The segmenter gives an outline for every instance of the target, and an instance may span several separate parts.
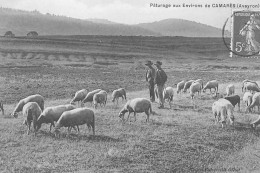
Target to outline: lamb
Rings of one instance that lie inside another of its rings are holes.
[[[199,82],[201,85],[203,89],[203,83],[202,79],[198,79],[193,82]]]
[[[184,84],[183,92],[185,93],[188,89],[189,89],[191,85],[194,81],[195,80],[190,80],[188,81]]]
[[[166,87],[163,92],[163,99],[168,101],[170,106],[171,109],[171,103],[173,100],[174,93],[174,89],[171,87]]]
[[[243,102],[247,105],[245,106],[249,106],[252,102],[252,100],[253,94],[249,92],[245,92],[243,98]],[[250,109],[249,111],[251,112],[253,110]]]
[[[61,127],[70,127],[77,126],[85,124],[87,124],[89,131],[92,127],[93,135],[95,135],[95,118],[94,113],[91,109],[87,108],[77,108],[72,110],[62,113],[62,114],[57,122],[57,124],[55,128],[55,133],[58,134]],[[78,127],[78,131],[79,133],[79,129]]]
[[[2,115],[4,115],[4,107],[2,102],[0,102],[0,108],[2,112]]]
[[[100,105],[100,107],[102,103],[104,107],[105,106],[107,101],[107,92],[103,90],[102,90],[98,93],[94,94],[93,99],[93,104],[95,109],[96,109],[98,102]]]
[[[190,87],[190,93],[191,99],[193,99],[196,92],[198,93],[198,96],[200,94],[202,89],[202,85],[198,82],[193,82],[191,86]]]
[[[124,88],[120,88],[115,90],[114,90],[112,94],[112,101],[113,103],[116,99],[117,100],[117,104],[118,104],[118,100],[120,96],[122,98],[122,102],[124,98],[126,101],[126,92]]]
[[[136,113],[140,113],[145,112],[147,116],[146,122],[149,122],[149,116],[151,112],[152,114],[152,108],[151,103],[148,99],[144,98],[137,98],[130,100],[127,102],[119,113],[119,118],[121,118],[125,123],[124,119],[124,115],[127,111],[129,113],[126,121],[128,120],[131,113],[134,112],[135,122],[136,120]],[[149,111],[150,109],[150,113]]]
[[[235,88],[234,84],[229,84],[226,88],[226,95],[229,96],[234,94],[235,92]]]
[[[177,94],[181,93],[182,89],[183,90],[185,83],[186,82],[182,81],[178,83],[177,86]]]
[[[246,108],[246,112],[250,111],[251,113],[251,108],[256,107],[254,106],[258,106],[258,110],[259,112],[260,100],[260,92],[258,92],[253,95],[251,104]]]
[[[228,117],[230,121],[230,124],[233,125],[234,123],[234,118],[233,111],[234,107],[233,106],[228,100],[224,99],[219,99],[219,100],[214,102],[212,106],[212,111],[215,118],[215,125],[217,122],[221,122],[222,126],[223,129],[224,125],[225,123],[226,125],[227,117]]]
[[[42,113],[37,120],[37,131],[39,130],[42,124],[43,123],[47,123],[45,124],[51,123],[50,128],[50,132],[53,125],[55,128],[54,121],[58,121],[63,112],[71,110],[76,108],[75,106],[70,104],[65,104],[67,105],[60,105],[51,107],[47,107]]]
[[[231,96],[227,96],[223,98],[229,101],[230,101],[231,104],[235,107],[237,105],[238,105],[238,109],[240,112],[240,96],[238,95],[235,95]]]
[[[257,91],[255,92],[260,92],[260,89],[256,83],[246,82],[245,82],[243,86],[244,87],[244,91],[248,91],[247,90],[252,92]]]
[[[210,89],[210,93],[211,91],[211,89],[214,88],[216,93],[218,92],[218,81],[217,80],[214,80],[207,82],[203,89],[204,94],[206,91],[206,89]]]
[[[97,89],[95,90],[94,90],[88,93],[85,98],[84,97],[83,103],[89,102],[93,102],[93,98],[94,94],[95,94],[101,91],[101,89]]]
[[[245,87],[244,85],[247,81],[248,82],[256,84],[257,87],[259,87],[258,83],[255,81],[249,80],[247,79],[243,81],[242,84],[242,93]]]
[[[24,124],[27,125],[28,128],[27,133],[29,135],[31,124],[31,123],[33,124],[35,135],[36,133],[36,126],[38,117],[41,115],[42,111],[38,104],[39,103],[33,102],[30,102],[26,103],[23,107],[23,111],[22,109],[23,115],[25,118]]]
[[[44,99],[41,95],[37,94],[36,95],[32,95],[25,98],[19,101],[19,102],[16,106],[14,110],[14,111],[10,114],[16,118],[18,117],[18,112],[21,112],[23,108],[24,105],[29,102],[34,102],[38,103],[38,104],[43,112],[44,106]]]
[[[83,101],[86,96],[88,92],[88,90],[87,89],[83,89],[78,91],[77,91],[74,96],[75,97],[71,100],[70,104],[75,104],[75,102],[77,102],[81,104],[82,107],[83,105]]]

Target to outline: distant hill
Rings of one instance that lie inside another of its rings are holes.
[[[154,32],[160,33],[161,35],[168,36],[177,36],[196,37],[221,37],[222,31],[221,29],[207,25],[191,21],[180,19],[167,19],[156,22],[150,23],[144,23],[136,25],[145,29],[148,29]]]
[[[90,21],[95,23],[108,24],[118,24],[120,23],[113,22],[106,19],[102,19],[92,18],[88,18],[90,19],[85,19],[86,21]]]
[[[36,11],[30,12],[5,8],[0,8],[0,35],[4,35],[5,32],[10,30],[17,36],[24,36],[30,31],[37,31],[41,35],[129,35],[127,36],[136,35],[160,35],[152,31],[135,26],[119,24],[107,25],[109,24],[96,23],[89,21],[71,18],[63,16],[59,16],[48,14],[42,14]]]
[[[64,16],[59,16],[51,14],[42,14],[37,11],[28,12],[28,11],[9,9],[11,8],[0,8],[0,35],[4,35],[7,31],[11,31],[17,36],[25,36],[28,32],[33,31],[37,31],[41,35],[116,35],[135,36],[139,35],[148,36],[174,36],[197,37],[221,37],[222,32],[221,29],[210,26],[203,24],[191,21],[179,19],[167,19],[156,22],[149,23],[145,23],[134,25],[128,25],[112,22],[106,19],[88,19],[84,20],[72,18]]]

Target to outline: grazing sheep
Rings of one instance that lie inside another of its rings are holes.
[[[233,84],[229,84],[226,88],[226,95],[229,96],[234,94],[235,92],[235,86]]]
[[[235,107],[237,105],[238,105],[238,109],[240,112],[240,96],[239,95],[235,95],[231,96],[227,96],[223,98],[231,102],[231,104]]]
[[[101,89],[97,89],[95,90],[94,90],[88,93],[85,98],[84,97],[83,103],[89,102],[93,102],[93,98],[94,94],[95,94],[101,91]]]
[[[118,100],[120,96],[122,98],[122,102],[124,98],[126,101],[126,92],[124,88],[120,88],[118,89],[113,91],[112,96],[112,101],[113,103],[116,99],[117,100],[117,104],[118,104]]]
[[[202,85],[198,82],[193,82],[191,86],[190,87],[190,95],[192,99],[193,99],[196,92],[198,93],[198,96],[200,94],[202,89]]]
[[[178,83],[177,86],[177,94],[179,94],[180,92],[180,95],[182,90],[183,90],[185,83],[185,81],[182,81]]]
[[[219,100],[214,102],[212,106],[212,111],[215,118],[215,125],[217,122],[221,122],[222,126],[223,129],[224,125],[224,123],[225,125],[228,117],[232,126],[234,123],[234,118],[233,111],[234,107],[233,106],[228,100],[224,99],[219,99]]]
[[[98,102],[100,105],[100,107],[102,103],[104,107],[105,106],[107,101],[107,92],[103,90],[102,90],[98,93],[94,94],[93,99],[93,104],[95,109],[96,109]]]
[[[174,89],[171,87],[166,87],[163,92],[163,99],[168,101],[170,106],[171,109],[171,103],[173,100],[174,93]]]
[[[188,81],[184,84],[183,92],[185,93],[188,89],[189,89],[191,85],[194,81],[195,80],[190,80]]]
[[[24,105],[29,102],[34,102],[38,103],[38,104],[43,112],[44,106],[44,99],[41,95],[37,94],[36,95],[32,95],[25,98],[19,101],[19,102],[16,106],[14,110],[14,111],[10,114],[16,118],[18,117],[18,112],[21,112],[23,108]]]
[[[81,104],[82,107],[83,105],[83,101],[86,96],[88,92],[88,90],[84,89],[77,91],[74,96],[75,97],[71,100],[70,104],[75,104],[75,102],[77,102]]]
[[[247,82],[253,83],[257,85],[259,87],[258,83],[255,81],[249,80],[247,79],[243,81],[242,84],[242,93],[245,87],[244,84]]]
[[[260,92],[260,89],[257,84],[249,82],[245,82],[243,86],[244,86],[244,91],[248,91],[255,92],[253,91],[257,92]]]
[[[36,135],[36,126],[38,117],[41,115],[42,111],[38,104],[39,103],[33,102],[30,102],[26,103],[23,107],[23,111],[22,109],[23,115],[25,118],[24,124],[27,125],[28,128],[27,133],[29,135],[31,124],[32,123],[33,123],[34,131]]]
[[[249,92],[245,92],[243,98],[243,102],[247,105],[245,106],[249,106],[252,102],[252,100],[253,94]],[[251,112],[253,110],[250,109],[249,111]]]
[[[140,113],[145,112],[147,116],[146,122],[149,122],[149,116],[152,111],[151,103],[148,99],[142,98],[137,98],[130,100],[127,102],[119,113],[119,118],[121,118],[125,123],[124,119],[124,115],[127,111],[129,113],[126,121],[128,120],[131,113],[134,112],[135,122],[136,120],[136,113]],[[150,109],[150,113],[149,111]]]
[[[45,124],[51,123],[50,128],[50,132],[53,125],[55,128],[54,121],[58,121],[63,112],[71,110],[76,108],[75,106],[70,104],[65,104],[67,105],[62,105],[50,107],[47,107],[42,113],[37,120],[37,131],[39,130],[42,124],[43,123],[47,123]]]
[[[207,82],[203,89],[204,94],[206,91],[206,89],[210,89],[210,93],[211,91],[211,89],[214,88],[216,93],[218,92],[218,81],[217,80],[214,80]]]
[[[201,85],[203,89],[203,83],[202,79],[198,79],[193,82],[199,82]]]
[[[62,113],[62,114],[57,122],[57,124],[55,128],[55,132],[56,134],[59,133],[59,129],[62,127],[71,127],[87,124],[89,130],[90,130],[92,126],[93,135],[95,135],[95,118],[94,113],[91,109],[85,108],[77,108],[72,110]],[[79,129],[78,127],[78,131],[79,133]]]
[[[0,102],[0,110],[2,111],[2,115],[4,115],[4,107],[2,102]]]
[[[253,107],[258,106],[258,110],[259,112],[260,100],[260,92],[258,92],[253,95],[251,104],[246,108],[246,112],[250,111],[251,113],[251,108],[255,108]]]

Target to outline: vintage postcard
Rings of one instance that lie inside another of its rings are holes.
[[[260,172],[260,109],[260,15],[260,0],[79,0],[0,0],[0,173],[125,173],[234,173]]]

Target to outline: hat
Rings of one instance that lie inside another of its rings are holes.
[[[147,65],[152,65],[153,64],[149,59],[145,64],[145,65],[149,66]]]
[[[156,61],[155,65],[160,65],[161,67],[162,63],[161,61],[160,61]]]

